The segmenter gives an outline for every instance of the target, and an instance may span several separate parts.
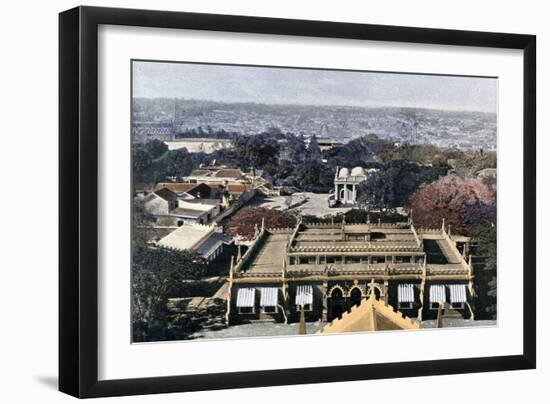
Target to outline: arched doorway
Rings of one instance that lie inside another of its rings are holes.
[[[355,287],[351,289],[350,294],[350,307],[357,306],[361,304],[362,296],[362,292],[360,288],[359,287]]]
[[[340,194],[339,198],[340,200],[344,200],[347,199],[346,196],[346,186],[345,186],[340,190]]]
[[[382,296],[383,298],[384,296],[384,294],[380,285],[376,283],[372,282],[368,284],[368,288],[367,295],[369,298],[371,294],[374,293],[376,298],[380,300]]]
[[[345,310],[345,302],[343,292],[341,288],[337,287],[332,290],[330,296],[330,302],[329,309],[330,307],[329,317],[330,321],[337,318],[341,317]]]

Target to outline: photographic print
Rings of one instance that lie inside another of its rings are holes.
[[[355,332],[368,332],[490,326],[497,325],[497,77],[484,77],[280,67],[137,60],[131,61],[132,218],[132,342],[313,335]]]

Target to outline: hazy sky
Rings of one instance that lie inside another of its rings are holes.
[[[342,105],[357,106],[393,106],[492,112],[496,112],[497,90],[497,79],[422,75],[297,69],[174,63],[144,62],[133,62],[133,97],[153,98],[157,97],[180,98],[217,101],[222,102],[252,102],[270,104]]]

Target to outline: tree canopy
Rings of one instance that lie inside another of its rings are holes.
[[[227,227],[227,233],[233,237],[241,237],[249,240],[254,238],[256,226],[259,230],[260,229],[263,218],[266,228],[282,228],[291,227],[296,225],[296,218],[288,213],[274,209],[247,207],[240,210],[234,215],[232,217]]]
[[[468,232],[470,224],[485,224],[494,225],[496,220],[496,189],[491,185],[493,180],[477,178],[464,178],[454,175],[450,175],[432,183],[422,186],[411,197],[407,206],[413,210],[414,222],[421,227],[431,228],[440,226],[443,220],[459,231]]]
[[[133,342],[153,341],[174,339],[170,333],[172,318],[166,307],[167,302],[170,297],[177,297],[184,296],[187,286],[184,280],[197,280],[205,276],[206,264],[203,259],[194,253],[177,251],[165,249],[154,249],[141,245],[135,245],[133,249],[132,264],[132,310]]]
[[[416,163],[403,160],[395,160],[389,162],[381,167],[378,171],[370,174],[367,178],[367,180],[358,186],[358,201],[366,207],[387,208],[392,208],[405,205],[412,194],[418,189],[421,184],[430,183],[447,174],[448,167],[443,165],[429,166],[420,165]]]

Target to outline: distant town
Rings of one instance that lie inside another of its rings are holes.
[[[495,325],[496,318],[496,118],[495,114],[404,108],[370,108],[222,103],[176,99],[137,99],[133,100],[132,130],[133,190],[133,342],[188,339],[310,334],[464,326]]]
[[[376,108],[335,106],[271,105],[247,103],[225,103],[180,99],[154,99],[138,98],[133,100],[133,142],[139,142],[149,138],[158,138],[164,140],[170,137],[177,137],[194,130],[199,137],[211,136],[215,133],[225,132],[252,135],[276,128],[285,133],[303,134],[306,138],[315,135],[322,140],[345,143],[355,138],[370,134],[375,134],[386,141],[416,144],[430,144],[438,147],[492,151],[496,151],[496,114],[492,113],[461,111],[463,112],[413,108],[398,108],[384,107]]]

